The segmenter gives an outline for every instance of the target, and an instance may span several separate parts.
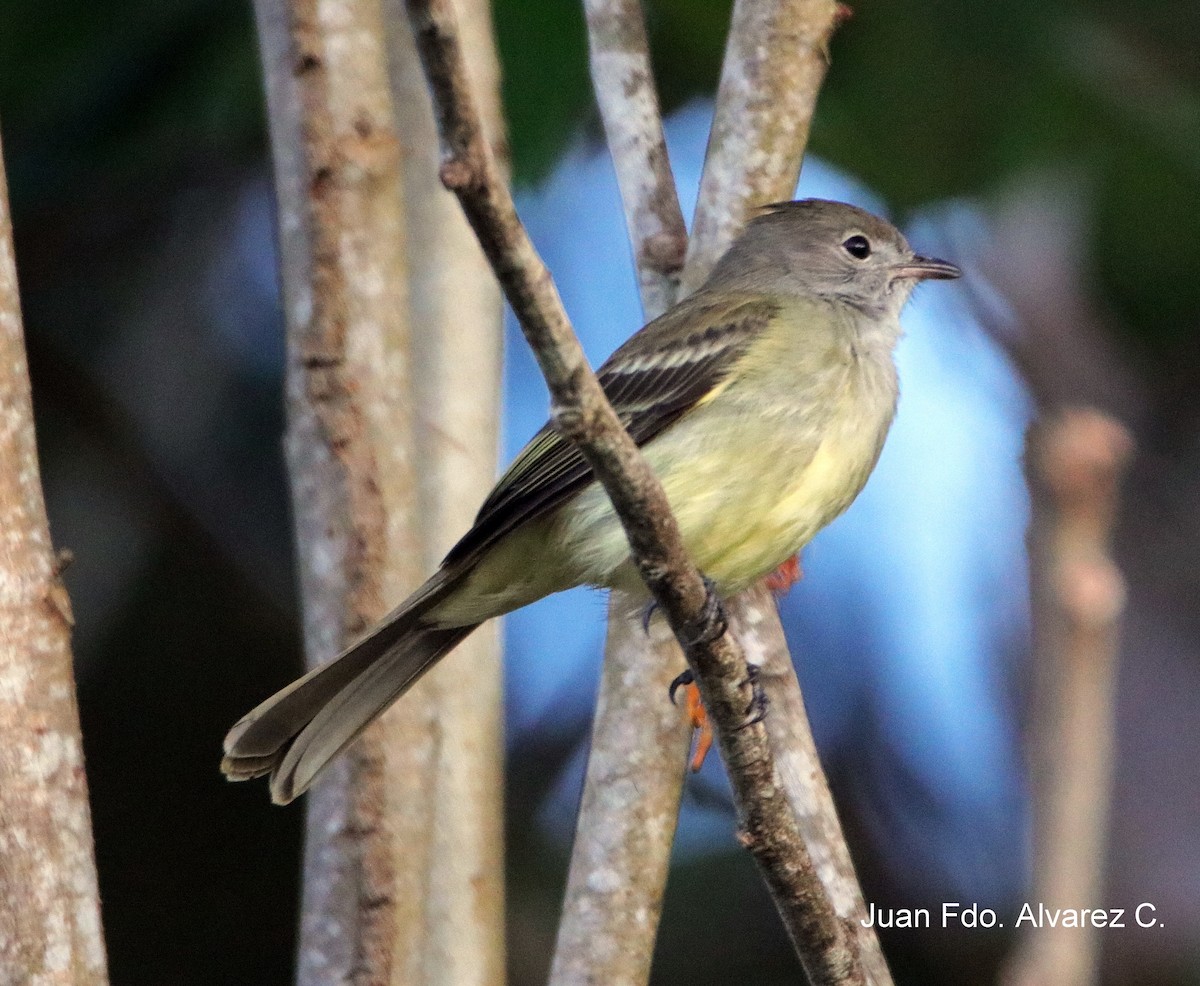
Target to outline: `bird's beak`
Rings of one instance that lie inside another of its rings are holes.
[[[901,263],[896,265],[892,269],[894,278],[933,279],[953,279],[961,276],[961,270],[953,264],[940,259],[915,255]]]

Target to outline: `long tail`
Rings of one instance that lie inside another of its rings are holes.
[[[315,669],[265,701],[236,723],[225,738],[222,770],[230,780],[243,780],[270,774],[271,800],[282,805],[305,791],[320,772],[379,715],[437,661],[478,626],[438,627],[422,622],[423,605],[412,605],[415,597],[368,635],[330,662]],[[430,594],[419,590],[418,595],[424,603]]]

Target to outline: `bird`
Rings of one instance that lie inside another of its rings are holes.
[[[861,491],[878,459],[897,406],[899,387],[893,351],[902,334],[899,315],[918,281],[959,277],[953,263],[917,254],[895,226],[865,210],[841,202],[809,199],[765,205],[746,225],[699,289],[633,334],[596,371],[606,396],[661,481],[690,556],[720,599],[740,592],[796,555],[820,529],[842,513]],[[268,775],[272,801],[286,804],[305,791],[329,763],[422,675],[481,623],[580,584],[646,594],[618,519],[582,453],[547,423],[520,452],[481,505],[477,518],[430,578],[356,643],[255,707],[232,727],[225,739],[222,772],[233,781]]]

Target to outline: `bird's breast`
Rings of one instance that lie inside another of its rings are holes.
[[[817,531],[847,508],[864,485],[878,457],[896,403],[895,377],[889,354],[885,365],[876,361],[865,365],[853,357],[823,370],[823,377],[796,380],[780,373],[776,393],[769,393],[761,380],[739,397],[740,384],[733,384],[716,399],[703,403],[642,449],[663,483],[692,560],[727,593],[741,590],[799,551]],[[561,518],[575,557],[587,565],[580,579],[597,584],[620,584],[637,579],[627,562],[627,545],[602,491],[593,487],[567,506]]]

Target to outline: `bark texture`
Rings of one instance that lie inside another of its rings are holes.
[[[682,283],[684,295],[698,287],[755,208],[793,196],[819,90],[829,66],[828,46],[839,17],[839,5],[833,0],[736,0],[701,184]]]
[[[401,0],[386,0],[397,128],[404,145],[404,190],[408,241],[420,247],[410,251],[408,275],[413,364],[420,369],[413,379],[424,569],[431,572],[471,521],[494,481],[499,440],[501,359],[503,342],[502,299],[491,270],[456,201],[438,180],[439,144],[428,92]],[[503,698],[499,622],[494,620],[477,630],[427,675],[415,700],[424,702],[432,715],[433,789],[420,795],[434,806],[424,913],[422,982],[431,986],[483,986],[504,983]],[[488,4],[483,0],[454,0],[462,27],[467,67],[479,95],[484,128],[494,149],[503,145],[498,72]]]
[[[108,981],[102,929],[89,807],[71,653],[72,610],[51,542],[41,486],[4,169],[0,158],[0,532],[0,762],[0,982],[38,986],[101,986]]]
[[[388,82],[380,0],[258,0],[256,7],[267,90],[279,212],[283,294],[288,338],[286,447],[293,497],[308,664],[326,661],[375,621],[419,579],[421,551],[415,528],[417,493],[413,464],[400,155]],[[429,791],[434,763],[427,706],[416,699],[382,716],[309,794],[298,982],[303,983],[416,983],[421,961],[422,912],[430,831]]]
[[[829,0],[783,0],[774,4],[738,0],[734,10],[682,284],[684,294],[698,287],[759,206],[793,197],[819,91],[829,64],[829,44],[844,9]],[[760,666],[771,711],[765,722],[782,783],[830,906],[856,956],[857,974],[873,986],[889,986],[891,978],[876,934],[858,923],[865,910],[862,894],[812,738],[803,699],[772,594],[761,585],[739,595],[727,604],[730,621],[750,663]],[[813,897],[821,893],[821,887],[808,888]]]
[[[646,320],[656,317],[675,302],[687,244],[687,234],[672,176],[648,46],[645,19],[640,0],[585,0],[591,77],[621,193]]]
[[[661,621],[653,621],[649,638],[641,624],[642,604],[621,593],[611,594],[605,660],[566,891],[549,982],[553,986],[577,986],[594,983],[633,986],[648,983],[670,861],[691,730],[684,715],[667,701],[668,682],[685,667],[678,642]]]
[[[778,775],[794,812],[816,872],[834,910],[858,953],[868,985],[879,986],[893,982],[875,930],[862,926],[868,915],[863,895],[813,737],[797,675],[787,647],[773,593],[762,583],[740,595],[730,615],[731,629],[740,642],[749,662],[760,667],[760,679],[769,697],[769,713],[765,721],[770,744],[775,753]]]

